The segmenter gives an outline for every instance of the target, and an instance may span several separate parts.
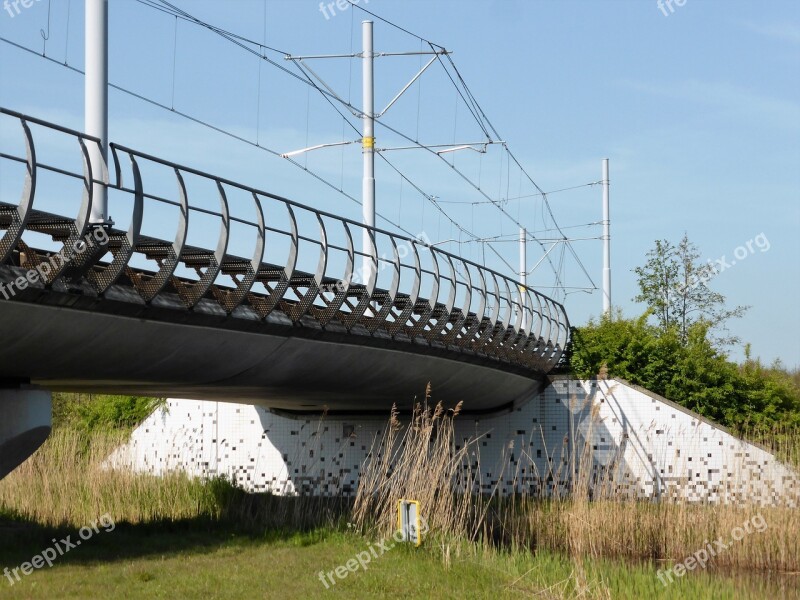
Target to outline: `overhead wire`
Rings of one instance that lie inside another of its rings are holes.
[[[141,4],[196,24],[209,30],[228,40],[243,49],[259,57],[293,77],[311,86],[321,93],[334,108],[333,101],[339,101],[356,113],[364,114],[349,102],[345,102],[330,92],[320,87],[304,69],[302,77],[245,45],[249,44],[262,47],[286,56],[290,54],[277,49],[207,23],[176,7],[166,0],[135,0]],[[436,204],[431,195],[426,193],[403,174],[403,178],[425,197],[436,205],[437,209],[444,212],[442,208]],[[355,198],[314,174],[319,179],[337,191],[360,204]],[[379,216],[405,233],[410,233],[392,221],[379,214]],[[313,174],[307,167],[290,158],[286,159],[303,169]],[[399,172],[385,156],[378,154],[386,163]],[[460,224],[456,224],[459,229],[472,236],[477,237],[463,228]],[[252,143],[240,136],[231,134],[234,138]],[[415,141],[403,134],[404,139],[410,142]],[[189,116],[174,110],[176,114],[183,116]],[[192,119],[199,124],[205,124],[198,119]],[[445,213],[446,218],[455,223],[451,217]],[[222,132],[221,128],[210,126],[216,130]],[[145,98],[132,92],[129,92],[145,100]],[[291,61],[296,65],[300,66],[297,61]],[[350,123],[353,128],[358,132],[357,128]],[[274,151],[270,150],[274,154],[278,154]]]
[[[475,97],[449,54],[444,54],[463,88],[463,92],[456,83],[441,58],[442,53],[437,51],[447,52],[445,48],[411,32],[349,0],[351,5],[400,30],[428,44],[459,94],[488,140],[492,139],[486,126],[491,129],[497,139],[502,139]],[[259,45],[253,40],[207,23],[176,7],[166,0],[136,0],[137,2],[163,10],[156,2],[168,7],[172,14],[178,14],[182,17],[214,32],[249,52],[255,52],[244,44]],[[375,123],[386,128],[410,142],[414,143],[434,154],[446,163],[463,179],[469,183],[489,200],[493,200],[479,188],[464,174],[441,155],[428,148],[383,122],[377,119]],[[558,229],[558,225],[545,193],[527,172],[505,143],[503,145],[506,152],[542,196],[551,220]],[[355,115],[364,114],[349,102],[345,103],[341,98],[322,88],[310,77],[306,73],[306,81],[327,98],[330,103],[335,100],[345,104]],[[524,227],[503,208],[500,202],[492,201],[496,208],[519,227]],[[583,272],[594,286],[594,283],[576,253],[571,248],[571,253],[579,263]],[[284,67],[265,57],[267,62],[285,72],[302,79]],[[287,56],[290,54],[271,47],[264,47]],[[424,192],[416,186],[414,187],[428,198],[432,199],[431,195]],[[548,264],[555,270],[555,266],[546,254]],[[462,226],[457,225],[461,230],[467,232]],[[449,220],[455,224],[452,218],[446,215]],[[390,164],[388,160],[379,153],[384,160]],[[543,249],[545,245],[538,243]],[[442,210],[436,203],[437,209]]]
[[[249,145],[266,152],[274,156],[282,158],[281,153],[199,118],[168,106],[158,101],[114,83],[109,82],[109,87],[146,103],[174,114],[232,139]],[[0,42],[5,43],[81,75],[85,76],[85,71],[74,66],[66,64],[4,37],[0,35]],[[323,184],[357,204],[361,205],[361,201],[336,186],[312,170],[304,166],[290,157],[285,159],[296,167],[306,172]],[[417,236],[382,214],[376,211],[376,215],[389,224],[411,237]]]
[[[175,47],[177,43],[177,19],[181,19],[207,29],[287,74],[315,88],[335,108],[334,101],[341,103],[355,115],[363,114],[360,110],[353,106],[350,99],[346,102],[321,87],[305,72],[300,76],[268,57],[266,50],[288,56],[286,52],[240,35],[202,21],[165,0],[135,0],[141,4],[176,17]],[[490,129],[497,140],[502,139],[469,88],[450,55],[445,53],[445,48],[411,32],[404,28],[348,0],[355,7],[429,45],[465,105],[488,140],[493,141]],[[174,109],[174,76],[173,79],[173,106],[169,107],[135,92],[111,83],[110,87],[188,119],[193,122],[278,156],[277,152],[261,145],[257,139],[255,143],[241,136],[180,111]],[[477,185],[464,173],[446,160],[443,156],[380,120],[375,122],[379,125],[435,155],[446,163],[464,180],[480,193],[504,215],[522,229],[522,224],[503,208],[501,199],[494,200],[483,191],[480,184],[480,172]],[[528,197],[541,196],[548,213],[557,231],[563,235],[562,229],[556,221],[547,198],[547,193],[542,190],[513,154],[507,144],[503,143],[503,149],[510,159],[507,163],[506,183],[508,188],[510,176],[510,163],[512,159],[520,171],[520,178],[524,174],[527,180],[534,186],[538,193]],[[477,235],[464,227],[447,214],[433,195],[427,193],[412,181],[381,153],[378,153],[382,160],[397,172],[408,183],[437,208],[458,230],[474,239],[478,239]],[[359,204],[358,200],[343,190],[343,177],[339,188],[305,166],[290,158],[285,159],[302,169],[330,188]],[[382,219],[405,233],[413,235],[400,225],[378,213]],[[570,251],[591,283],[595,284],[571,247]],[[35,51],[0,37],[3,41],[38,55]],[[345,123],[358,130],[337,108]],[[82,74],[81,70],[67,65],[65,52],[64,66]],[[452,69],[452,74],[441,57],[444,56]],[[546,254],[548,262],[555,272],[555,267]],[[569,246],[569,240],[565,235],[562,240]],[[538,242],[544,250],[544,245],[534,237],[532,241]],[[52,58],[45,56],[48,60],[60,64]],[[510,200],[506,189],[506,200]],[[247,45],[259,48],[257,51]]]
[[[304,72],[302,77],[250,48],[246,44],[254,46],[263,46],[257,42],[246,37],[207,23],[176,7],[166,0],[135,0],[139,3],[186,20],[211,31],[230,41],[245,50],[265,60],[282,71],[312,86],[332,104],[334,100],[343,104],[357,115],[364,114],[360,110],[327,90],[320,87],[308,73]],[[398,130],[376,119],[377,124],[393,132],[409,142],[414,143],[427,150],[448,164],[463,179],[478,189],[470,179],[441,155],[422,145]],[[476,121],[489,140],[491,139],[486,128],[481,122],[471,104],[477,104],[473,97],[471,101],[466,100],[463,92],[459,89],[449,72],[441,61],[441,55],[437,53],[439,60],[457,91],[464,101]],[[437,48],[444,52],[444,47],[418,36],[410,34],[429,45],[434,52]],[[288,57],[289,53],[264,44],[263,47]],[[493,202],[501,211],[516,224],[521,227],[497,202]],[[414,187],[431,200],[431,195],[424,192],[416,186]],[[365,11],[385,22],[389,22],[369,11]],[[408,31],[394,24],[389,24],[407,33]],[[494,200],[481,191],[488,201]],[[389,162],[382,154],[378,154],[384,161]],[[451,64],[454,64],[449,56],[445,54]],[[299,61],[291,61],[297,65]],[[443,209],[437,205],[438,211]],[[453,220],[447,214],[448,219]],[[462,230],[467,231],[459,225]]]
[[[461,231],[474,238],[478,236],[465,228],[454,220],[438,203],[434,196],[425,192],[419,185],[414,182],[381,153],[376,153],[378,157],[397,173],[410,185],[427,200],[454,225]],[[319,89],[311,74],[306,71],[300,61],[292,61],[311,85]],[[344,119],[344,115],[341,111],[334,103],[333,99],[328,96],[323,96],[335,111],[337,111]],[[348,120],[345,120],[356,133],[360,133],[357,127]],[[409,138],[405,138],[409,141],[414,141]]]

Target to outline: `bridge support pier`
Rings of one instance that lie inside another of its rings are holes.
[[[0,480],[22,463],[38,449],[51,433],[52,397],[50,392],[28,387],[19,387],[10,389],[0,389]]]

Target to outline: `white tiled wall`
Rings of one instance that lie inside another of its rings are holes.
[[[618,380],[582,381],[560,379],[512,413],[480,419],[460,415],[456,420],[456,444],[461,445],[480,436],[466,468],[480,469],[480,486],[485,493],[497,488],[506,494],[512,490],[548,494],[564,491],[581,481],[590,481],[595,495],[603,490],[614,495],[800,506],[800,478],[764,449],[742,441],[670,402]],[[270,491],[281,494],[303,492],[330,495],[355,493],[360,467],[389,419],[287,418],[250,405],[170,399],[166,408],[155,411],[133,434],[129,443],[115,451],[109,463],[155,474],[178,469],[203,477],[225,474],[249,491]]]

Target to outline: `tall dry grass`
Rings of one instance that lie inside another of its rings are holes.
[[[518,460],[515,472],[495,474],[497,481],[510,480],[517,494],[501,497],[497,486],[481,493],[479,437],[456,440],[454,422],[461,407],[447,411],[440,404],[432,405],[428,393],[425,402],[416,407],[406,427],[394,412],[383,436],[376,439],[362,471],[353,512],[354,524],[374,535],[386,535],[394,525],[398,498],[418,499],[430,526],[430,534],[443,549],[446,561],[451,552],[461,552],[458,540],[476,540],[484,549],[547,550],[578,558],[609,558],[639,561],[682,560],[720,539],[728,546],[711,561],[715,567],[800,572],[800,509],[643,500],[619,495],[614,482],[619,469],[612,460],[608,468],[593,469],[593,451],[589,445],[575,451],[564,469],[549,473],[551,492],[542,488],[532,494],[520,480],[522,469],[535,470],[534,460]],[[781,443],[786,455],[796,455],[800,445],[800,434],[784,432]],[[754,519],[767,525],[761,533],[750,523],[751,533],[739,541],[732,541],[733,531]]]
[[[127,441],[128,432],[118,431],[96,431],[88,434],[81,430],[61,428],[54,430],[50,437],[34,455],[0,482],[0,514],[6,513],[50,527],[81,527],[108,512],[117,522],[143,524],[170,521],[226,522],[246,527],[303,530],[336,525],[349,513],[350,501],[339,498],[320,498],[308,496],[284,497],[267,494],[249,494],[221,478],[206,480],[192,478],[179,471],[158,476],[133,472],[129,470],[108,468],[106,460],[114,450]]]

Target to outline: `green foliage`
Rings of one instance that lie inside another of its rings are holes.
[[[790,373],[777,360],[771,367],[764,367],[758,359],[751,359],[748,347],[746,362],[737,369],[744,386],[748,392],[745,409],[749,418],[742,423],[746,426],[763,430],[762,423],[780,422],[791,427],[800,427],[800,385],[798,385],[798,372]]]
[[[711,327],[719,327],[724,330],[726,321],[732,318],[740,318],[749,307],[739,306],[732,309],[725,309],[725,296],[710,289],[706,284],[718,273],[713,265],[701,262],[699,248],[684,235],[676,246],[667,240],[656,240],[655,247],[647,253],[648,260],[645,264],[634,269],[638,279],[639,293],[633,300],[644,303],[651,311],[664,333],[676,328],[682,343],[687,343],[690,326],[706,321]],[[739,340],[733,336],[716,340],[725,344],[736,344]]]
[[[741,366],[731,362],[724,353],[718,350],[709,338],[709,324],[701,320],[687,327],[685,342],[681,340],[681,333],[677,324],[666,329],[648,324],[649,311],[635,319],[625,319],[620,312],[574,330],[570,361],[572,372],[580,378],[592,378],[606,369],[609,376],[622,378],[648,389],[717,422],[739,431],[765,432],[778,427],[800,427],[800,387],[797,383],[797,374],[788,372],[778,363],[768,368],[749,357]]]
[[[735,338],[713,338],[710,332],[718,327],[724,329],[726,320],[743,316],[747,307],[726,308],[724,296],[711,290],[706,284],[718,273],[713,265],[701,263],[699,249],[685,235],[676,246],[667,240],[656,240],[655,247],[648,252],[646,263],[634,269],[638,279],[639,293],[633,300],[647,304],[647,311],[637,319],[625,319],[620,312],[574,330],[569,353],[570,369],[579,377],[593,377],[603,372],[631,381],[724,425],[753,434],[762,434],[776,427],[800,427],[800,372],[789,373],[778,363],[768,368],[749,356],[741,366],[731,362],[720,348],[739,341]],[[649,317],[654,317],[655,325],[648,324]]]
[[[53,427],[69,426],[87,431],[92,431],[99,428],[108,429],[130,429],[137,426],[158,407],[164,400],[135,396],[125,396],[55,393],[53,397]]]
[[[619,310],[613,318],[605,317],[598,323],[591,321],[584,327],[575,329],[572,341],[571,367],[573,372],[580,377],[589,378],[600,373],[602,366],[606,365],[612,375],[620,377],[639,385],[658,385],[660,390],[672,379],[676,366],[673,359],[680,346],[677,336],[672,328],[660,336],[658,329],[647,322],[649,311],[637,319],[624,319]]]

